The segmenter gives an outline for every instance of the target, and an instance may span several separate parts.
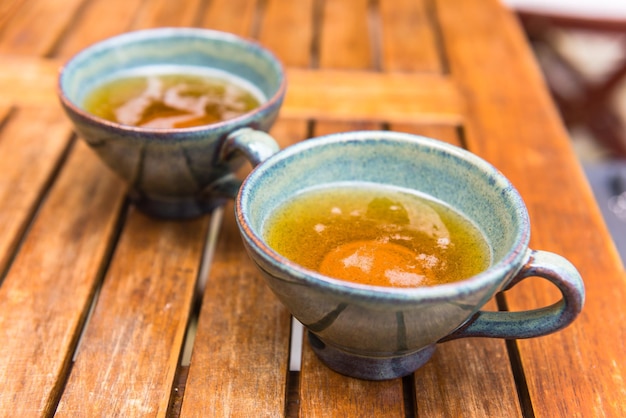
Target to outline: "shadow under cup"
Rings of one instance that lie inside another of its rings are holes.
[[[492,166],[469,152],[441,142],[408,134],[369,131],[338,134],[308,140],[285,149],[258,166],[243,183],[236,201],[237,220],[246,249],[273,291],[294,316],[308,329],[311,346],[321,360],[337,372],[360,378],[379,380],[406,376],[429,360],[439,342],[461,337],[478,336],[509,338],[527,338],[551,333],[569,325],[581,310],[584,298],[582,279],[571,263],[556,254],[529,249],[529,219],[522,198],[506,178]],[[276,208],[296,194],[323,185],[351,182],[369,182],[419,191],[447,204],[475,224],[482,232],[492,253],[492,263],[487,270],[466,280],[429,287],[403,288],[377,287],[336,280],[304,268],[279,255],[266,244],[263,237],[265,223]],[[530,276],[540,276],[554,283],[561,291],[563,299],[554,305],[524,312],[486,312],[479,309],[497,293]]]
[[[217,186],[244,162],[239,152],[223,157],[221,148],[227,137],[243,128],[251,128],[255,131],[267,132],[275,121],[285,93],[286,83],[282,65],[273,54],[256,43],[228,33],[194,28],[161,28],[131,32],[102,41],[78,53],[62,68],[59,78],[58,94],[64,109],[80,135],[105,163],[129,183],[131,200],[142,210],[156,216],[170,218],[188,218],[208,212],[226,198]],[[185,68],[204,69],[241,79],[255,88],[264,98],[260,106],[243,115],[214,124],[185,128],[141,128],[108,121],[88,113],[83,106],[86,97],[96,86],[131,71],[152,66],[173,66],[177,72],[185,72]],[[226,189],[237,191],[235,186]],[[249,129],[245,135],[252,135]]]

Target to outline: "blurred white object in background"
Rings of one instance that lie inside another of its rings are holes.
[[[517,13],[538,59],[552,94],[575,144],[584,140],[584,151],[578,154],[585,159],[590,155],[626,159],[626,0],[500,0]],[[600,151],[596,153],[587,152],[594,143]]]
[[[575,148],[583,164],[592,189],[617,248],[626,264],[626,0],[501,0],[519,16],[544,73],[545,77],[569,131]]]
[[[504,4],[515,10],[539,14],[565,16],[586,19],[611,20],[626,20],[626,0],[502,0]]]

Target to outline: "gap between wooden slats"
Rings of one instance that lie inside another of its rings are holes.
[[[578,267],[585,282],[587,297],[582,314],[566,329],[545,337],[516,341],[528,383],[533,412],[538,416],[620,416],[624,414],[626,367],[624,352],[626,310],[614,308],[626,305],[626,290],[623,269],[591,190],[547,90],[538,67],[515,17],[492,0],[468,0],[461,2],[437,1],[438,16],[446,29],[446,42],[451,72],[461,85],[470,87],[473,95],[468,95],[469,116],[466,131],[470,149],[496,165],[512,182],[525,200],[531,219],[531,247],[558,252]],[[538,279],[527,279],[505,294],[507,305],[514,311],[545,306],[553,301],[555,290]]]
[[[423,1],[407,0],[373,0],[372,2],[377,4],[379,11],[378,24],[382,26],[378,31],[381,39],[380,52],[380,66],[384,71],[395,72],[413,72],[442,74],[446,72],[445,56],[440,47],[440,33],[436,18],[433,13],[432,1],[427,0]]]
[[[414,389],[416,408],[420,416],[462,416],[466,414],[470,416],[521,416],[521,411],[516,391],[525,387],[524,379],[516,380],[511,368],[511,355],[504,340],[472,338],[453,341],[438,345],[437,351],[430,361],[414,373],[412,384]],[[444,141],[456,146],[466,148],[463,126],[440,125],[436,126],[419,126],[403,124],[391,124],[391,130],[411,133]],[[498,392],[504,395],[488,402],[483,402],[484,393]],[[498,310],[497,300],[493,299],[484,306],[484,310]]]
[[[3,231],[0,235],[0,285],[12,257],[18,251],[19,243],[37,209],[55,178],[71,147],[72,142],[71,127],[58,109],[36,106],[27,106],[14,109],[11,113],[9,107],[5,107],[0,113],[0,155],[5,156],[0,161],[0,168],[4,181],[0,183],[0,227]]]
[[[303,345],[301,370],[299,378],[299,406],[298,411],[301,416],[329,416],[333,414],[337,416],[381,416],[392,411],[395,416],[402,413],[403,406],[401,381],[383,382],[380,386],[374,383],[347,378],[331,371],[317,359],[306,341]],[[371,43],[378,33],[380,28],[372,28],[371,24],[377,24],[378,20],[372,9],[374,3],[366,0],[337,1],[319,2],[316,8],[317,12],[315,26],[316,30],[314,44],[318,55],[315,59],[316,69],[323,70],[357,70],[376,71],[379,66],[379,55],[378,44]],[[305,117],[316,119],[311,134],[317,136],[327,133],[360,129],[381,129],[382,125],[372,122],[364,122],[368,119],[364,116],[360,121],[354,122],[354,116],[341,122],[318,122],[324,115],[309,113]],[[319,98],[318,92],[310,91],[300,97],[309,100]],[[316,84],[306,83],[301,86],[326,87],[321,79],[316,79]],[[350,98],[352,103],[356,103],[354,92],[346,91],[342,95]],[[337,102],[331,99],[324,102],[323,107],[333,107]],[[339,90],[329,89],[328,92],[333,93]],[[341,88],[341,84],[334,87]]]
[[[330,370],[317,359],[305,337],[302,356],[302,367],[300,379],[300,413],[304,416],[346,416],[404,416],[407,411],[405,403],[402,379],[380,382],[371,382],[345,377]],[[382,124],[368,121],[346,122],[331,122],[319,121],[314,124],[313,135],[318,136],[333,133],[360,130],[379,130],[383,128]]]
[[[164,414],[168,407],[191,310],[198,271],[209,220],[207,216],[187,221],[164,221],[151,218],[131,208],[106,276],[92,316],[88,324],[57,411],[57,416],[98,415],[104,412],[122,415],[132,415],[148,413]],[[129,363],[137,366],[129,369]]]
[[[308,70],[292,68],[287,71],[289,85],[281,113],[283,117],[346,120],[375,120],[381,122],[434,124],[461,124],[465,113],[465,101],[456,83],[449,77],[437,74],[379,73],[357,70]]]
[[[361,47],[359,54],[353,54],[350,62],[343,64],[327,54],[328,48],[333,48],[333,51],[340,54],[349,48],[349,43],[357,39],[356,43],[362,41],[364,37],[356,38],[351,34],[344,37],[341,33],[337,35],[333,31],[338,30],[342,30],[341,27],[333,26],[332,21],[336,18],[337,8],[345,7],[345,11],[340,13],[351,13],[354,8],[358,8],[355,14],[363,16],[370,12],[372,6],[375,2],[352,2],[348,4],[337,5],[330,11],[321,7],[323,11],[319,12],[321,22],[314,22],[315,33],[320,39],[313,39],[312,44],[312,51],[321,54],[319,59],[313,59],[314,63],[319,65],[320,69],[324,70],[325,66],[340,67],[341,69],[362,68],[369,68],[366,62],[372,62],[367,54],[362,53],[365,49]],[[338,377],[323,367],[313,370],[317,370],[323,374],[315,378],[316,374],[310,372],[310,366],[316,364],[321,367],[305,343],[304,348],[303,370],[300,377],[300,386],[299,388],[301,404],[298,409],[304,416],[313,415],[324,410],[324,405],[333,404],[331,393],[341,393],[341,399],[350,398],[350,393],[356,393],[365,389],[361,386],[377,387],[372,382],[358,383],[349,378],[347,383],[342,381],[341,388],[341,392],[331,392],[321,397],[325,399],[322,402],[314,400],[320,395],[320,391],[327,387],[327,383],[320,381],[310,381],[321,378],[325,379]],[[401,401],[400,404],[404,406],[404,413],[411,414],[415,412],[415,398],[418,392],[412,381],[404,379],[404,384],[392,391],[393,396],[400,396]],[[414,122],[421,119],[422,123],[428,121],[427,116],[425,119],[423,110],[414,110],[406,112],[407,117],[405,119],[399,118],[391,118],[395,122]],[[367,124],[356,123],[356,124],[347,123],[331,124],[326,125],[329,132],[335,132],[339,130],[344,130],[363,129],[367,128]],[[389,109],[387,108],[382,111],[362,114],[363,119],[372,119],[382,121],[389,116]],[[364,98],[357,98],[348,92],[342,95],[352,99],[351,103],[366,103],[373,99],[380,99],[380,96],[372,95],[372,99]],[[459,114],[463,114],[460,104],[452,113],[456,119],[450,119],[445,121],[454,125],[460,122]],[[355,24],[354,21],[350,21],[350,25],[356,28],[361,33],[367,33],[367,29],[361,29],[366,26],[362,20]],[[369,403],[365,407],[370,414],[372,410],[384,410],[384,400],[382,400],[383,404],[379,404],[372,409]],[[355,116],[354,108],[350,108],[345,117],[346,121],[353,120]],[[455,136],[457,131],[455,127],[451,129],[443,128],[446,133],[441,136]],[[417,89],[423,92],[426,91],[432,94],[432,82]],[[389,98],[380,101],[388,105],[401,102],[396,96],[395,100]],[[430,136],[438,136],[441,131],[431,129],[420,133],[425,133]],[[363,407],[363,405],[356,405],[350,402],[342,403],[347,409]],[[335,83],[328,91],[336,92],[335,87],[341,88],[344,83]],[[340,101],[328,100],[324,105],[318,107],[331,106]],[[337,113],[342,114],[335,107],[332,112],[328,112],[331,117],[337,117]],[[381,386],[372,396],[375,399],[381,396]],[[438,57],[434,53],[433,63],[437,69]],[[309,92],[308,94],[302,94],[301,97],[316,97],[313,93]],[[380,20],[372,19],[370,14],[368,22],[376,24]],[[391,383],[387,382],[379,386],[392,385],[397,385],[397,383]],[[320,4],[325,7],[328,4],[321,2],[317,2],[318,10]],[[310,83],[295,83],[299,86],[306,86]],[[453,100],[446,99],[448,103],[459,104]],[[323,129],[316,129],[316,134],[323,133]],[[359,395],[359,399],[368,399],[369,397]],[[290,110],[289,101],[287,101],[285,108]],[[398,126],[394,126],[395,129],[403,129],[404,127]],[[351,388],[346,394],[345,390],[346,386]],[[437,402],[438,396],[434,396],[433,402]],[[315,115],[322,120],[324,115]],[[325,82],[320,86],[329,86]],[[402,389],[403,386],[409,389],[408,391]],[[441,112],[441,107],[439,107],[437,112]],[[311,112],[307,115],[311,118]],[[331,42],[327,41],[330,39],[334,40]],[[305,116],[304,111],[301,117]],[[452,379],[450,383],[455,383]],[[437,38],[434,34],[433,39]],[[407,84],[402,86],[406,88]],[[319,76],[318,72],[315,77]],[[350,8],[350,12],[346,11]],[[383,28],[383,31],[388,28]]]
[[[356,70],[313,70],[301,68],[287,67],[288,90],[280,116],[291,119],[376,120],[380,122],[433,124],[462,124],[466,110],[465,101],[457,85],[450,77],[435,74],[409,73],[380,73]],[[0,74],[0,86],[3,92],[0,104],[22,103],[36,105],[57,105],[56,86],[57,70],[63,61],[11,56],[3,57],[3,64],[11,69]],[[297,57],[298,62],[305,58]]]
[[[274,416],[282,414],[284,407],[289,338],[289,316],[269,290],[245,253],[233,217],[233,206],[231,202],[226,206],[220,234],[202,303],[181,412],[182,416],[206,416],[241,415],[252,410],[262,416]]]
[[[38,0],[18,2],[14,0],[3,0],[3,4],[0,8],[0,53],[22,55],[41,56],[39,57],[50,56],[56,44],[62,36],[67,27],[74,22],[75,15],[85,0]]]
[[[183,416],[196,414],[200,411],[244,411],[249,402],[259,401],[258,410],[282,414],[285,408],[286,380],[288,376],[289,336],[290,321],[288,314],[269,290],[243,249],[239,234],[233,223],[232,214],[233,209],[230,203],[225,209],[224,220],[209,270],[197,328],[181,412]],[[290,121],[281,119],[271,131],[282,147],[302,139],[306,133],[307,121]],[[258,378],[264,379],[263,390],[258,385]],[[222,331],[223,321],[229,321],[229,326]],[[258,358],[250,365],[250,356]],[[269,340],[266,344],[258,345],[257,340],[261,342]],[[277,354],[272,354],[267,350],[277,350]],[[266,392],[263,400],[257,398]],[[257,311],[266,307],[267,312]],[[249,300],[255,294],[257,299]]]
[[[332,413],[342,416],[384,416],[390,413],[396,416],[402,416],[406,411],[412,409],[410,403],[406,409],[402,380],[383,382],[368,382],[346,378],[327,369],[314,355],[308,344],[304,344],[299,390],[300,394],[299,413],[303,416],[327,416]],[[364,0],[339,2],[323,2],[319,12],[320,22],[316,24],[316,33],[319,58],[315,60],[320,69],[362,70],[375,71],[380,68],[380,44],[372,42],[382,30],[377,26],[380,21],[374,7],[377,3]],[[312,134],[319,135],[340,131],[363,129],[381,129],[382,125],[370,122],[347,122],[315,123]],[[351,99],[353,103],[363,103],[367,106],[372,102],[358,100],[355,95],[363,85],[352,92],[346,91],[342,95]],[[316,92],[311,91],[305,96],[308,100],[318,97]],[[382,122],[386,112],[380,111],[375,119]],[[337,100],[326,100],[323,106],[334,106]],[[312,115],[307,116],[323,120],[323,115]],[[325,85],[317,79],[319,86]],[[336,86],[340,91],[342,83]],[[339,90],[327,90],[334,93]],[[312,84],[307,82],[303,86]]]
[[[372,21],[372,16],[367,14],[371,12],[372,2],[368,2],[365,6],[366,11],[364,13],[362,12],[363,8],[363,6],[362,8],[363,3],[359,3],[360,10],[359,8],[360,17],[361,16],[369,16],[365,19],[369,19],[370,25]],[[75,33],[71,34],[70,38],[81,39],[89,40],[89,34],[86,33],[86,30],[80,30]],[[326,48],[326,50],[331,47],[333,46],[328,44],[330,43],[326,41],[321,46],[322,42],[319,42],[320,46],[321,49]],[[364,65],[365,60],[358,64],[356,64],[353,62],[348,64],[348,66],[359,65]],[[85,16],[89,15],[94,16],[98,15],[98,13],[94,12],[90,12]],[[231,31],[238,31],[240,30],[233,26]],[[69,47],[68,47],[66,47],[68,48],[61,51],[69,51],[73,49]],[[81,27],[85,28],[89,27],[92,25],[88,25],[86,24]],[[362,25],[362,21],[361,23],[357,22],[355,26],[359,26]],[[381,115],[379,120],[385,120],[383,115]],[[246,18],[239,21],[244,21],[246,22],[250,20]],[[331,60],[327,58],[325,59],[319,61],[322,61]],[[371,58],[368,58],[368,62],[372,63],[371,62]],[[317,2],[317,4],[322,4],[325,2]],[[320,23],[320,31],[322,31],[322,27]],[[346,100],[355,99],[353,98],[347,98]],[[84,35],[88,35],[83,38],[80,37]],[[348,119],[348,115],[346,114],[345,118]],[[243,16],[247,16],[246,11]],[[329,12],[325,12],[327,17]],[[249,26],[254,26],[254,24],[250,24]],[[367,39],[371,39],[370,35]],[[349,38],[349,37],[346,39],[355,39],[353,38]],[[316,42],[314,39],[313,43],[315,44]],[[328,20],[328,17],[323,20]],[[354,61],[358,61],[361,59],[358,59]],[[104,10],[102,9],[95,9],[98,10]],[[369,68],[373,67],[372,66],[371,64]],[[324,28],[324,31],[326,31],[326,28]],[[330,65],[331,64],[327,63],[326,64]],[[245,29],[242,31],[245,32]],[[94,4],[97,2],[93,2]],[[75,44],[73,45],[77,45],[79,44]],[[288,109],[288,105],[286,108]],[[376,20],[373,21],[376,22]],[[269,9],[269,4],[268,7]],[[407,121],[409,120],[404,120]]]
[[[77,142],[40,208],[0,289],[0,328],[8,337],[0,347],[3,362],[0,374],[8,389],[0,394],[1,409],[19,416],[51,413],[63,384],[71,359],[72,354],[102,267],[101,263],[109,250],[109,239],[114,230],[124,189],[117,178],[100,163],[84,144]]]
[[[327,370],[316,358],[306,343],[303,347],[302,375],[300,379],[300,410],[304,415],[334,413],[338,409],[348,415],[366,411],[382,413],[391,413],[389,408],[403,407],[393,414],[412,416],[419,411],[420,415],[429,416],[456,410],[460,413],[470,410],[479,415],[492,416],[511,416],[520,415],[515,395],[515,386],[508,365],[506,347],[502,341],[474,339],[447,343],[442,345],[431,362],[415,373],[414,377],[387,382],[365,382],[343,377]],[[459,127],[446,125],[414,125],[408,124],[383,126],[367,122],[357,123],[338,123],[320,122],[315,125],[315,135],[353,130],[389,128],[394,131],[407,132],[439,139],[460,146],[462,142]],[[506,397],[487,404],[480,402],[482,391],[495,389],[479,388],[474,384],[458,385],[459,379],[478,380],[500,391],[508,387],[513,397]],[[474,368],[480,364],[489,364],[492,358],[501,358],[501,362],[484,370]],[[332,399],[334,393],[341,393],[342,402],[334,403]],[[493,300],[484,308],[497,309]],[[450,370],[442,375],[440,370]],[[350,399],[360,400],[353,403]]]

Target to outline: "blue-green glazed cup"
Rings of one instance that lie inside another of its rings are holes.
[[[78,133],[106,164],[129,184],[129,196],[138,208],[152,215],[169,218],[188,218],[206,213],[236,193],[238,185],[232,174],[244,161],[241,155],[251,157],[253,165],[279,149],[274,141],[266,134],[276,119],[285,94],[286,84],[283,66],[271,52],[256,43],[228,33],[196,28],[159,28],[126,33],[95,44],[83,50],[68,61],[59,73],[58,94],[62,105]],[[265,99],[260,106],[241,116],[221,122],[198,127],[167,129],[133,127],[105,120],[88,113],[83,106],[86,96],[97,86],[125,72],[156,65],[204,68],[238,77],[256,88]],[[231,150],[238,149],[243,152],[224,152],[225,146]]]
[[[555,332],[569,325],[581,311],[584,301],[584,284],[576,268],[564,258],[553,253],[529,249],[530,226],[525,204],[513,185],[494,167],[470,152],[436,140],[402,133],[369,131],[336,134],[304,141],[281,151],[256,167],[244,181],[236,200],[236,218],[246,249],[273,291],[294,316],[307,328],[311,346],[321,360],[331,368],[345,375],[372,380],[392,379],[409,374],[429,360],[438,343],[462,337],[488,337],[512,339],[536,337]],[[418,191],[445,203],[464,216],[480,229],[489,244],[492,262],[485,271],[461,281],[427,287],[403,288],[380,287],[337,280],[302,267],[278,254],[264,240],[264,226],[273,211],[284,202],[308,189],[353,182],[368,182]],[[534,310],[518,312],[488,312],[480,309],[497,293],[510,288],[527,277],[539,277],[548,280],[560,290],[562,297],[556,304]]]

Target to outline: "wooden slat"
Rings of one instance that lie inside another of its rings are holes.
[[[414,381],[416,409],[422,416],[459,416],[471,410],[470,416],[520,416],[515,385],[511,371],[506,347],[503,341],[475,339],[469,342],[465,340],[449,342],[439,347],[436,356],[425,366],[414,374]],[[358,416],[375,409],[378,414],[394,414],[401,417],[403,404],[401,380],[375,383],[366,382],[361,386],[351,379],[346,379],[334,374],[329,377],[305,343],[301,389],[302,410],[308,414],[311,407],[311,415],[325,416],[338,409],[346,416]],[[457,145],[461,145],[455,126],[398,125],[391,124],[391,130],[431,136]],[[318,123],[315,130],[316,135],[360,129],[380,129],[377,125],[369,123],[349,124]],[[496,391],[509,394],[489,403],[481,402],[481,395],[488,391]],[[335,404],[331,393],[342,393],[345,402]],[[493,300],[484,309],[497,309]],[[342,387],[350,387],[349,393],[340,392]],[[492,364],[494,358],[502,359],[499,363]],[[490,364],[490,367],[475,367],[481,364]],[[474,380],[480,381],[479,385],[468,383]],[[467,380],[467,384],[459,384],[459,380]],[[372,399],[373,406],[364,399]],[[389,409],[394,402],[397,409]],[[314,378],[310,375],[319,375]]]
[[[289,337],[290,315],[272,293],[259,272],[245,253],[234,218],[233,204],[229,203],[224,210],[224,218],[202,305],[181,413],[182,417],[235,416],[280,416],[285,412],[286,382],[289,352]],[[306,133],[306,123],[302,121],[288,121],[280,120],[271,132],[283,147],[300,140]]]
[[[0,393],[0,416],[41,416],[51,414],[62,387],[75,345],[97,283],[97,279],[114,233],[117,216],[123,199],[124,188],[118,178],[108,171],[83,143],[79,141],[76,145],[30,229],[0,289],[0,378],[6,387]],[[41,124],[48,129],[51,125]]]
[[[0,179],[0,214],[14,211],[16,198],[22,219],[37,215],[27,228],[25,222],[5,235],[4,230],[16,227],[0,218],[0,246],[20,249],[0,287],[0,376],[6,387],[0,394],[0,416],[51,415],[70,368],[70,359],[112,239],[125,187],[78,141],[47,195],[48,182],[69,138],[69,127],[54,117],[57,61],[30,60],[35,56],[53,55],[64,58],[94,41],[134,28],[181,24],[195,24],[259,38],[288,65],[289,89],[275,134],[284,147],[307,136],[307,120],[318,119],[316,134],[381,126],[377,123],[388,122],[392,130],[420,133],[455,143],[460,126],[467,147],[496,165],[520,190],[532,214],[532,246],[562,253],[579,266],[587,284],[587,303],[583,314],[572,327],[552,336],[516,342],[524,375],[518,375],[523,412],[519,408],[503,341],[472,339],[442,343],[431,361],[405,382],[404,400],[399,382],[362,382],[336,375],[318,362],[305,340],[300,393],[301,415],[402,415],[414,413],[425,416],[621,416],[626,408],[624,344],[626,333],[626,276],[561,125],[515,20],[494,0],[345,0],[301,0],[290,2],[274,0],[193,0],[175,7],[164,1],[122,0],[5,0],[0,4],[0,52],[30,56],[0,56],[0,117],[10,115],[0,129],[0,154],[20,136],[29,154],[39,139],[44,150],[28,170],[2,172]],[[294,409],[285,404],[287,375],[288,315],[268,290],[241,247],[230,206],[209,280],[188,380],[174,378],[190,297],[188,280],[182,288],[160,288],[154,281],[136,282],[140,270],[152,277],[176,269],[169,255],[158,257],[173,243],[160,241],[171,235],[185,235],[180,241],[193,240],[207,224],[183,234],[184,227],[167,227],[156,233],[150,220],[132,211],[105,282],[100,305],[69,381],[59,414],[81,415],[89,407],[111,407],[105,414],[165,413],[172,386],[184,389],[182,415],[208,416],[207,411],[275,416]],[[510,310],[521,310],[551,303],[557,295],[554,288],[531,278],[505,294]],[[138,296],[148,290],[141,306],[150,311],[143,329],[119,308],[127,295]],[[121,253],[146,238],[151,256],[124,261]],[[166,291],[180,302],[171,313],[159,316],[154,304],[164,304]],[[404,410],[409,383],[415,387],[416,411]],[[13,187],[27,181],[37,185],[18,198]],[[129,335],[129,342],[116,334],[118,353],[105,331]],[[0,168],[17,164],[18,157],[0,160]],[[107,370],[122,373],[96,381]],[[146,345],[157,360],[147,364]],[[432,50],[436,42],[445,56],[441,59]],[[105,321],[104,306],[117,313]],[[318,74],[305,69],[311,65],[322,67]],[[5,263],[11,252],[0,248]],[[26,116],[43,123],[26,124]],[[182,275],[188,279],[196,265]],[[434,15],[439,21],[423,21]]]
[[[382,125],[374,121],[365,120],[357,121],[332,121],[318,120],[315,124],[313,133],[315,137],[320,136],[343,132],[366,130],[378,130],[382,129]]]
[[[0,170],[1,174],[0,179],[0,273],[5,270],[11,254],[15,252],[18,243],[37,207],[38,202],[46,191],[47,186],[68,145],[71,134],[71,127],[58,108],[29,107],[16,109],[0,131]],[[0,121],[7,116],[7,108],[4,112],[0,112]]]
[[[390,124],[390,131],[400,132],[404,132],[427,137],[446,142],[456,146],[463,146],[462,142],[459,136],[459,128],[454,125],[429,125],[407,124]]]
[[[303,348],[303,354],[300,384],[301,399],[300,414],[305,417],[344,416],[404,416],[404,410],[402,380],[398,379],[382,382],[370,382],[346,377],[330,370],[318,360],[305,337]],[[314,131],[315,136],[358,130],[372,130],[381,129],[381,125],[371,122],[317,122]]]
[[[414,374],[414,382],[416,402],[416,408],[420,416],[427,417],[436,416],[463,417],[521,417],[522,413],[517,397],[516,388],[511,369],[510,361],[504,341],[488,339],[463,339],[439,344],[433,357]],[[484,307],[488,310],[497,310],[494,301]],[[487,399],[485,394],[498,394]]]
[[[379,382],[361,380],[347,377],[330,370],[319,361],[306,340],[303,346],[302,374],[300,383],[301,397],[300,416],[305,417],[402,417],[407,416],[404,409],[402,385],[402,379],[397,379]]]
[[[364,71],[310,70],[290,68],[287,73],[289,84],[282,113],[285,117],[325,119],[354,120],[368,119],[381,122],[435,124],[461,124],[465,110],[464,99],[453,80],[444,76],[432,74],[377,73]]]
[[[350,0],[336,1],[328,0],[323,2],[323,9],[320,32],[319,47],[319,67],[324,68],[347,69],[373,69],[375,65],[375,53],[372,49],[370,27],[368,26],[369,0]]]
[[[0,102],[0,126],[4,123],[8,116],[11,110],[11,106],[6,104],[1,104]]]
[[[297,68],[287,68],[288,89],[280,115],[292,119],[304,119],[308,118],[345,120],[362,119],[414,124],[461,124],[466,107],[464,99],[455,82],[450,77],[433,74],[376,73],[363,71],[313,70]],[[3,64],[15,70],[0,72],[0,86],[3,92],[0,103],[14,103],[55,104],[58,100],[56,93],[57,73],[62,61],[2,56]],[[291,55],[285,51],[284,59],[289,62]]]
[[[189,317],[208,224],[208,216],[189,221],[164,221],[156,220],[131,209],[109,270],[106,275],[95,309],[86,329],[73,367],[55,416],[117,416],[164,415],[167,410]]]
[[[87,46],[104,39],[130,30],[143,0],[89,0],[81,9],[80,13],[75,20],[55,49],[54,55],[63,58],[68,58]]]
[[[384,71],[398,71],[407,72],[412,71],[441,73],[443,68],[438,47],[436,22],[431,19],[430,0],[379,0],[381,27],[381,65]]]
[[[3,23],[0,19],[0,53],[9,53],[13,54],[43,56],[50,53],[68,25],[72,22],[74,15],[84,0],[66,0],[62,1],[52,0],[24,0],[19,8],[9,5],[16,2],[9,0],[5,16],[9,18]]]
[[[194,26],[196,22],[199,11],[203,3],[202,0],[188,0],[176,2],[169,0],[157,0],[143,3],[132,25],[132,30],[160,27]]]
[[[586,305],[581,316],[567,330],[545,337],[517,342],[535,416],[540,417],[569,416],[621,416],[624,412],[626,365],[623,343],[626,339],[626,309],[626,283],[623,269],[582,171],[572,152],[570,143],[547,93],[536,64],[527,58],[531,54],[513,16],[495,5],[496,1],[470,0],[463,2],[436,2],[444,33],[445,47],[449,54],[450,70],[457,80],[473,92],[468,98],[467,140],[470,148],[500,168],[520,191],[528,206],[532,224],[531,246],[561,253],[579,267],[587,288]],[[546,294],[539,280],[528,280],[506,294],[509,309],[518,310],[541,306],[553,301],[554,293]]]
[[[501,340],[479,339],[471,339],[447,342],[438,346],[436,353],[431,360],[413,375],[416,407],[421,416],[471,416],[508,417],[519,416],[521,413],[516,394],[516,388],[505,343]],[[391,124],[390,130],[422,135],[444,141],[457,146],[463,146],[457,126],[447,125],[401,125]],[[482,394],[494,392],[505,394],[490,402],[482,402]],[[497,304],[492,300],[483,308],[487,310],[497,310]]]
[[[307,139],[308,131],[308,121],[300,119],[291,119],[281,116],[271,130],[270,133],[282,149],[301,141]]]
[[[4,27],[7,21],[11,19],[17,11],[27,0],[4,0],[0,5],[0,27]]]
[[[51,105],[56,107],[58,100],[56,90],[58,73],[61,61],[32,57],[0,54],[0,60],[2,67],[0,74],[0,90],[2,94],[0,98],[0,105],[17,105],[38,106]]]
[[[313,22],[314,0],[294,0],[286,2],[279,0],[268,0],[258,40],[266,47],[274,52],[284,65],[305,68],[309,67],[312,63]]]
[[[203,17],[201,15],[200,26],[212,29],[234,33],[246,37],[253,37],[253,25],[255,21],[255,13],[257,10],[257,0],[211,0]]]
[[[404,416],[404,409],[402,383],[401,379],[384,382],[368,382],[346,377],[332,371],[321,363],[316,357],[305,339],[303,346],[303,354],[299,387],[300,393],[300,416],[307,417],[336,415],[334,416]],[[376,69],[378,58],[371,42],[372,28],[368,26],[369,4],[367,0],[342,1],[344,2],[326,1],[323,5],[322,20],[318,24],[320,30],[318,66],[322,69]],[[290,99],[301,97],[307,101],[321,97],[319,109],[334,109],[325,115],[341,115],[336,97],[350,98],[350,103],[359,103],[370,109],[374,101],[370,98],[356,97],[368,83],[361,84],[358,88],[351,91],[341,90],[355,78],[345,72],[346,77],[327,90],[322,91],[322,86],[328,87],[323,76],[309,82],[296,81],[294,85],[310,89],[305,95],[299,96],[296,89],[296,94],[286,98],[286,109],[291,105]],[[380,129],[382,125],[375,123],[378,118],[366,123],[367,115],[362,118],[363,122],[354,122],[355,118],[360,119],[360,112],[356,111],[352,104],[348,104],[346,115],[350,115],[350,119],[343,122],[317,122],[313,134],[317,136],[330,133],[360,129]],[[391,102],[388,97],[377,96],[382,92],[377,91],[376,98],[382,102]],[[308,111],[308,117],[323,118],[323,114]],[[290,79],[306,73],[293,71],[289,73]],[[323,97],[323,93],[334,94],[334,97]]]
[[[289,315],[272,294],[255,267],[245,256],[234,219],[232,202],[226,206],[219,244],[212,266],[202,307],[181,413],[181,417],[236,416],[245,416],[253,411],[254,416],[280,416],[285,408],[286,382],[289,346]]]

